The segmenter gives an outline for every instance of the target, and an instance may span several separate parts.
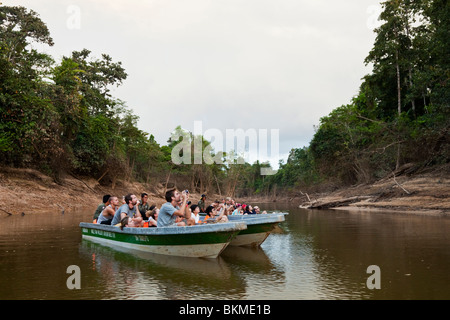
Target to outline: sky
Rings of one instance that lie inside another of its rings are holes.
[[[112,89],[113,96],[121,100],[139,117],[138,128],[152,134],[160,145],[166,145],[171,133],[178,125],[191,132],[201,127],[200,133],[210,133],[216,152],[228,144],[226,132],[257,133],[258,149],[265,137],[269,146],[266,153],[262,147],[257,155],[250,156],[250,160],[271,161],[272,167],[277,168],[279,159],[286,160],[291,149],[308,146],[322,117],[341,105],[348,104],[357,93],[363,77],[372,70],[363,63],[373,45],[380,7],[379,1],[371,0],[133,0],[126,1],[110,0],[2,0],[3,5],[20,5],[36,11],[48,27],[55,43],[53,47],[40,47],[41,51],[47,52],[58,62],[73,51],[89,49],[93,58],[100,58],[103,53],[110,55],[115,62],[120,61],[129,75],[122,85]]]

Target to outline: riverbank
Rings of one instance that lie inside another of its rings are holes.
[[[140,195],[143,191],[149,194],[149,203],[159,205],[165,202],[164,198],[158,194],[149,192],[147,186],[139,183],[122,181],[118,181],[114,189],[100,185],[96,179],[84,178],[78,177],[71,175],[65,175],[61,177],[59,182],[57,183],[50,177],[38,171],[30,169],[21,169],[0,167],[0,216],[4,215],[48,213],[49,211],[68,212],[76,210],[90,210],[94,212],[96,207],[101,203],[104,194],[109,194],[121,197],[129,193],[135,193],[140,199]]]
[[[412,164],[407,164],[392,174],[371,184],[362,184],[348,187],[320,186],[310,190],[303,189],[297,191],[285,192],[281,195],[255,196],[244,200],[250,203],[286,202],[298,207],[308,209],[329,209],[355,211],[376,212],[378,211],[407,214],[437,216],[450,216],[450,164],[437,166],[421,170],[417,170]]]
[[[316,193],[309,193],[305,191],[296,194],[268,198],[254,197],[243,199],[237,198],[238,202],[250,203],[277,202],[288,202],[301,207],[311,209],[335,209],[375,211],[379,210],[405,213],[429,215],[450,216],[450,165],[445,165],[417,173],[411,174],[406,170],[384,178],[372,184],[367,184],[338,189],[331,192]],[[165,202],[163,196],[164,186],[151,186],[134,182],[118,181],[114,189],[102,186],[94,179],[64,175],[57,184],[51,177],[32,169],[19,169],[0,167],[0,216],[7,215],[44,213],[49,211],[68,212],[75,210],[94,210],[101,201],[103,194],[115,195],[120,197],[128,193],[135,193],[138,197],[143,192],[149,193],[149,203],[159,206]],[[193,193],[190,199],[198,200],[201,196]],[[207,201],[214,201],[216,197],[211,195]]]
[[[404,166],[401,170],[378,181],[372,184],[365,184],[337,190],[326,194],[314,194],[302,199],[299,199],[300,207],[310,209],[339,209],[344,210],[389,211],[401,213],[440,216],[450,216],[450,165],[444,165],[424,170],[418,173],[408,174],[408,171],[412,166]]]

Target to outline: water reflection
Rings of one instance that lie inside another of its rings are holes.
[[[172,257],[108,247],[82,239],[78,223],[91,219],[92,212],[17,216],[0,218],[0,299],[241,299],[450,299],[450,265],[450,219],[446,218],[391,214],[338,211],[311,211],[276,203],[260,205],[266,210],[284,209],[290,213],[277,232],[269,236],[260,249],[233,247],[228,247],[218,259],[197,259]],[[69,290],[66,285],[67,276],[66,270],[69,265],[78,265],[81,270],[81,290]],[[367,269],[371,265],[378,265],[381,270],[381,290],[370,290],[366,287]]]
[[[342,211],[311,211],[293,208],[289,217],[288,232],[293,237],[292,244],[306,242],[312,262],[310,269],[314,274],[315,281],[311,289],[318,293],[317,298],[334,299],[448,299],[450,295],[450,278],[447,271],[450,264],[449,240],[450,220],[446,218],[391,214]],[[367,267],[371,265],[378,265],[381,269],[381,290],[369,290],[366,285],[368,276]]]
[[[239,274],[233,273],[226,262],[222,258],[212,259],[206,259],[166,256],[134,250],[125,250],[121,248],[111,248],[85,240],[80,244],[80,253],[91,259],[93,268],[99,276],[97,280],[106,288],[112,286],[114,290],[104,294],[113,299],[121,298],[136,299],[211,299],[225,297],[239,299],[245,291],[245,284]]]
[[[282,290],[285,286],[286,280],[284,268],[273,261],[266,253],[264,249],[260,248],[240,247],[230,246],[222,253],[222,257],[230,266],[230,267],[244,279],[246,288],[245,295],[241,298],[250,299],[261,299],[265,297],[271,296],[271,292],[275,290]]]

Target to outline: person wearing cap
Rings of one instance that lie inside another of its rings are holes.
[[[202,193],[201,198],[198,202],[198,207],[200,208],[200,212],[205,213],[206,207],[206,196],[207,195],[203,194]]]
[[[245,204],[242,205],[243,213],[245,215],[247,215],[249,212],[249,205]]]

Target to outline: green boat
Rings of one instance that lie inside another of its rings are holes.
[[[113,226],[81,222],[80,226],[82,234],[82,238],[105,245],[115,246],[166,255],[205,258],[217,258],[220,254],[237,235],[240,232],[247,228],[247,224],[243,221],[225,223],[198,225],[186,227],[138,228],[134,228],[126,227],[122,230],[118,227]]]
[[[288,213],[273,213],[269,214],[264,214],[238,215],[234,215],[228,216],[229,222],[237,222],[242,221],[246,223],[247,227],[245,230],[240,231],[236,237],[231,241],[230,246],[248,246],[259,247],[267,238],[277,225],[285,220],[285,215]]]

